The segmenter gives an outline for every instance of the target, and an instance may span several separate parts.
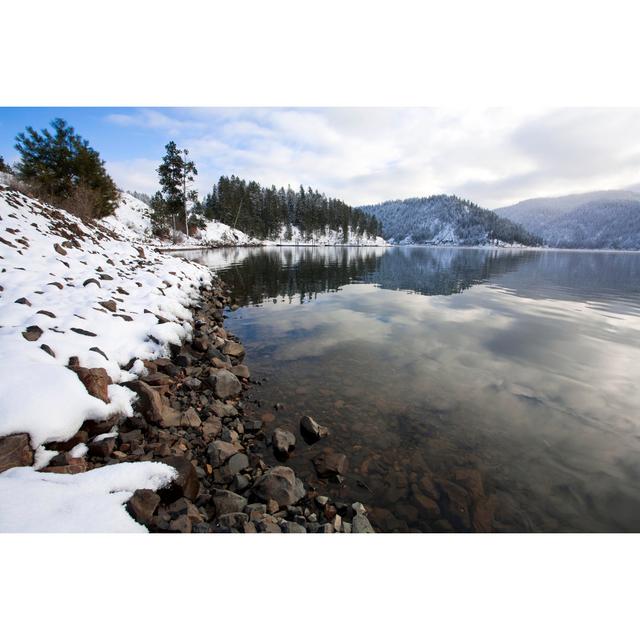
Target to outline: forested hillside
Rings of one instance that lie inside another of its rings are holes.
[[[521,226],[473,203],[454,196],[436,195],[428,197],[389,201],[379,204],[360,207],[363,211],[377,217],[383,227],[383,237],[388,240],[404,244],[445,244],[472,245],[498,243],[530,245],[541,245],[540,238],[528,232]]]
[[[338,199],[330,198],[310,188],[305,189],[301,186],[298,190],[262,186],[253,180],[248,182],[233,175],[229,177],[223,176],[204,199],[197,211],[208,220],[218,220],[253,237],[273,240],[280,236],[289,241],[296,228],[306,238],[316,233],[324,233],[327,229],[340,232],[344,243],[348,243],[350,234],[376,236],[381,235],[381,225],[375,216],[352,207]]]
[[[544,198],[528,200],[498,210],[500,214],[520,223],[530,231],[539,234],[547,245],[558,247],[582,248],[640,249],[640,194],[628,191],[604,191],[554,198]]]

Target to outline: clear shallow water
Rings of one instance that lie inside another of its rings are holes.
[[[249,411],[258,417],[269,410],[277,419],[268,426],[290,428],[298,437],[298,445],[289,462],[305,480],[336,497],[357,498],[372,506],[372,522],[382,530],[429,531],[440,528],[419,500],[432,478],[454,481],[470,469],[480,472],[485,497],[489,495],[494,531],[640,531],[640,255],[627,253],[418,248],[324,248],[225,249],[184,252],[184,256],[211,265],[235,291],[241,308],[229,315],[226,326],[243,340],[254,379],[269,378],[250,393]],[[310,459],[325,445],[347,454],[350,466],[343,486],[318,482]],[[300,439],[296,422],[307,413],[332,429],[330,439],[309,447]],[[275,412],[269,407],[281,401],[286,409]]]

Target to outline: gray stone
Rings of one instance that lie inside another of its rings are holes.
[[[286,521],[282,524],[281,528],[284,533],[307,533],[305,527],[298,524],[294,522]]]
[[[368,519],[365,515],[356,515],[353,519],[351,529],[352,527],[352,533],[375,533],[374,529]]]
[[[213,468],[217,468],[221,466],[230,458],[237,453],[237,447],[230,443],[219,440],[210,443],[207,449],[207,456]]]
[[[303,416],[300,420],[300,430],[303,437],[307,442],[314,442],[329,435],[329,431],[327,428],[320,425],[310,416]]]
[[[276,428],[273,433],[272,438],[272,444],[275,453],[281,456],[288,456],[289,452],[295,447],[296,440],[294,435],[290,432],[280,428]]]
[[[265,501],[272,499],[280,506],[286,506],[294,504],[304,497],[305,493],[304,487],[302,481],[296,477],[294,472],[290,467],[278,466],[266,471],[254,484],[253,491],[256,496]]]
[[[242,389],[242,385],[236,376],[229,371],[222,369],[211,371],[208,380],[208,382],[215,394],[219,399],[224,400],[228,398],[239,394]]]
[[[313,459],[314,466],[319,477],[324,478],[328,478],[340,476],[344,476],[348,465],[346,456],[344,454],[335,452],[333,450],[327,449]]]
[[[224,490],[216,490],[212,497],[212,501],[216,509],[216,516],[219,517],[225,514],[239,512],[244,510],[248,503],[247,499],[233,492]]]

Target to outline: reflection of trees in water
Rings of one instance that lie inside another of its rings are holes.
[[[620,297],[638,296],[640,292],[640,255],[627,253],[544,251],[412,247],[378,248],[297,248],[249,249],[231,266],[218,269],[218,273],[233,287],[240,304],[259,303],[266,299],[282,297],[302,302],[316,297],[318,293],[338,290],[342,286],[353,282],[375,284],[386,289],[413,291],[425,295],[449,295],[461,292],[477,284],[493,282],[518,294],[534,297],[569,298],[606,298],[608,293]]]
[[[314,248],[294,248],[278,250],[260,250],[251,252],[238,264],[225,269],[217,270],[220,277],[231,286],[240,304],[257,303],[270,298],[285,297],[291,301],[296,297],[301,302],[315,298],[318,293],[337,290],[342,286],[360,278],[364,274],[374,271],[381,255],[380,250],[346,248],[325,250]]]
[[[420,247],[391,249],[383,257],[376,272],[363,277],[362,281],[376,283],[385,289],[408,290],[425,295],[449,295],[462,292],[474,285],[485,282],[499,275],[516,270],[526,261],[536,260],[538,254],[533,252],[490,249],[439,249]]]

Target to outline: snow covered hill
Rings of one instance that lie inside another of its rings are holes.
[[[432,197],[389,201],[378,204],[358,207],[367,213],[375,215],[383,224],[384,237],[391,242],[399,244],[461,245],[500,245],[507,246],[540,244],[539,239],[529,233],[522,227],[472,203],[453,196],[437,195]]]
[[[37,472],[58,452],[47,450],[47,443],[70,439],[87,420],[101,421],[117,414],[132,415],[135,394],[121,384],[144,372],[143,360],[167,356],[169,344],[178,344],[191,335],[191,306],[199,297],[199,288],[211,281],[211,271],[193,263],[157,252],[130,240],[143,232],[123,216],[118,222],[129,229],[129,235],[114,233],[114,224],[85,224],[77,217],[4,187],[0,187],[0,360],[4,371],[0,394],[0,437],[26,433],[35,454],[34,466],[13,468],[0,474],[0,532],[19,526],[21,530],[54,530],[60,526],[60,512],[72,510],[80,520],[66,519],[67,530],[103,530],[107,519],[114,530],[130,531],[145,530],[128,516],[122,506],[136,488],[157,489],[174,477],[171,467],[155,462],[137,462],[110,466],[69,477]],[[85,444],[73,449],[74,456],[82,457],[86,452]],[[92,383],[101,387],[102,393],[88,392]],[[132,203],[126,199],[127,212],[132,210]]]
[[[104,224],[124,238],[163,248],[182,248],[235,246],[284,245],[338,245],[347,244],[357,246],[383,246],[387,244],[381,237],[373,237],[366,234],[357,234],[350,228],[347,243],[345,243],[342,233],[328,228],[323,234],[315,233],[308,237],[302,234],[294,225],[289,236],[284,226],[276,238],[265,240],[252,237],[237,229],[218,221],[209,221],[205,228],[196,232],[193,236],[188,238],[183,234],[179,234],[177,244],[161,241],[153,236],[151,230],[151,211],[147,204],[127,193],[122,193],[115,214],[104,219]]]
[[[580,248],[640,249],[640,193],[629,191],[599,191],[553,198],[541,198],[526,200],[514,205],[495,210],[500,214],[522,225],[530,231],[543,237],[546,244],[559,247]]]

